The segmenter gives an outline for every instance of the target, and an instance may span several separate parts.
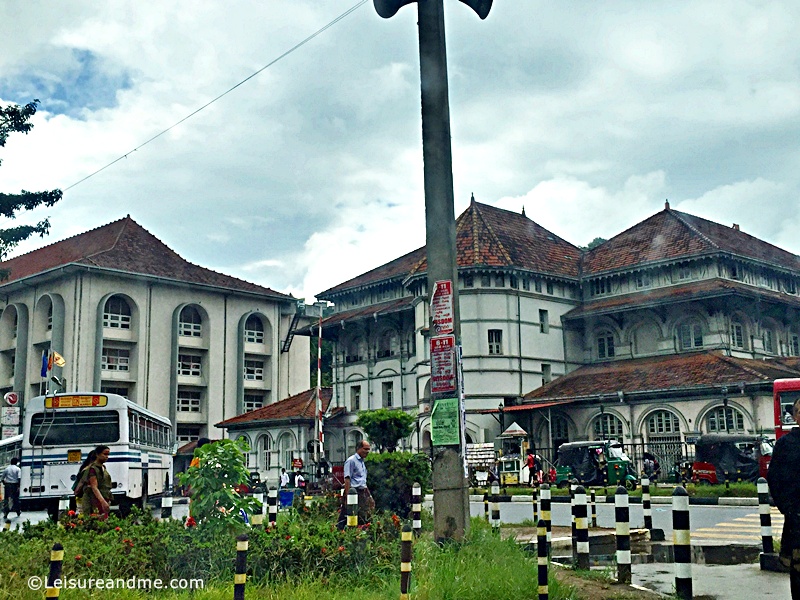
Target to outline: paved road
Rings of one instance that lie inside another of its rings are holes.
[[[712,544],[731,543],[747,545],[761,545],[760,522],[757,506],[738,507],[734,506],[701,506],[693,505],[689,507],[693,544]],[[520,523],[533,517],[531,503],[500,503],[501,521],[505,523]],[[668,541],[672,534],[672,514],[670,505],[653,505],[653,527],[664,530]],[[568,526],[572,523],[569,503],[553,503],[551,513],[554,526]],[[614,528],[614,505],[606,503],[597,504],[598,527]],[[632,504],[630,508],[631,528],[643,528],[645,523],[641,504]],[[780,539],[783,523],[783,516],[773,507],[772,512],[773,537]],[[472,516],[482,516],[484,512],[483,502],[471,502],[470,507]]]

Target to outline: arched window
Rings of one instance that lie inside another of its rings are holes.
[[[608,330],[601,330],[596,337],[596,345],[597,357],[600,359],[611,358],[615,356],[615,352],[614,337],[612,332]]]
[[[251,451],[249,450],[243,453],[245,463],[245,467],[249,469],[251,466]],[[240,440],[245,442],[249,448],[250,446],[248,437],[245,435],[240,435],[237,439],[238,442]]]
[[[680,433],[680,425],[678,417],[674,414],[665,410],[658,410],[648,417],[647,424],[648,435],[671,435]]]
[[[359,442],[363,440],[363,435],[361,431],[356,430],[352,430],[347,434],[346,451],[346,456],[349,457],[355,453],[356,446]]]
[[[394,356],[397,352],[397,334],[392,330],[386,330],[379,339],[378,344],[378,350],[377,357],[382,358]]]
[[[293,433],[285,432],[278,438],[278,445],[279,459],[280,466],[288,470],[292,468],[292,464],[293,454],[296,449],[296,443]]]
[[[689,350],[695,348],[703,348],[703,337],[702,328],[700,324],[696,322],[688,322],[680,325],[679,330],[679,345],[681,350]]]
[[[546,424],[545,424],[542,437],[544,446],[548,446],[550,441],[547,436],[552,435],[552,446],[557,449],[561,444],[569,442],[569,424],[567,419],[562,415],[557,414],[552,416],[549,432]]]
[[[131,310],[127,301],[122,296],[112,296],[107,301],[104,308],[103,319],[103,327],[115,329],[131,329]]]
[[[267,470],[271,468],[273,461],[273,455],[272,440],[269,435],[265,435],[260,438],[258,451],[261,465],[263,469]]]
[[[179,335],[189,337],[202,337],[202,319],[198,310],[192,306],[187,306],[182,309],[179,318]]]
[[[52,331],[53,327],[53,307],[52,302],[51,302],[48,307],[47,320],[47,325],[46,327],[47,331]]]
[[[737,408],[720,406],[711,410],[706,417],[706,430],[710,433],[733,432],[740,433],[744,433],[744,416]]]
[[[612,414],[604,413],[599,416],[594,422],[593,428],[595,440],[614,440],[623,441],[624,436],[623,423],[619,418]]]
[[[255,315],[250,315],[245,323],[244,339],[246,343],[257,343],[259,344],[264,342],[264,325],[261,319]]]
[[[350,340],[346,347],[346,350],[345,363],[359,362],[358,361],[364,360],[363,348],[364,350],[363,342],[363,338],[359,337]]]
[[[772,328],[767,325],[762,325],[762,340],[764,352],[771,353],[776,353],[776,337]]]
[[[742,323],[735,321],[731,321],[730,338],[730,343],[732,348],[745,349],[745,331]]]

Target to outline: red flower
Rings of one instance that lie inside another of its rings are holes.
[[[343,552],[345,550],[344,546],[339,545],[338,550],[339,552]]]
[[[324,554],[327,552],[327,549],[324,547],[321,548],[321,553]]]
[[[69,510],[67,514],[71,517],[76,515],[76,512],[73,510]]]
[[[82,558],[82,556],[80,555],[76,555],[75,558],[75,560],[81,560]]]
[[[115,531],[121,531],[121,529],[118,525],[116,528],[115,526]]]
[[[291,540],[291,535],[286,535],[285,538],[287,540]]]
[[[193,527],[197,525],[196,520],[192,517],[191,516],[187,518],[186,523],[185,522],[186,527]]]
[[[92,561],[86,561],[86,563],[85,563],[87,567],[92,567],[93,565]]]

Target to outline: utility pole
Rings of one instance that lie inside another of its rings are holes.
[[[431,335],[431,429],[433,446],[434,540],[462,540],[468,532],[470,523],[468,484],[464,470],[463,441],[463,384],[454,374],[461,371],[453,366],[459,364],[461,343],[458,289],[452,160],[443,0],[416,0],[418,9],[424,185],[426,213],[427,290],[432,311],[429,330]],[[390,18],[403,6],[415,0],[373,0],[376,11],[382,18]],[[486,19],[493,0],[460,0],[475,11],[481,19]],[[447,325],[443,327],[434,314],[433,305],[437,292],[442,314],[446,314]],[[437,369],[437,363],[445,368]]]

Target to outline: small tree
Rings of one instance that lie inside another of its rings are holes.
[[[356,421],[356,425],[365,431],[370,441],[377,445],[380,450],[385,449],[389,452],[394,452],[398,441],[410,435],[413,428],[414,417],[407,413],[400,410],[379,409],[360,413]]]
[[[199,522],[204,522],[213,527],[234,529],[243,524],[240,514],[240,509],[249,514],[260,508],[254,498],[242,497],[236,490],[236,486],[249,482],[249,474],[244,461],[244,454],[250,450],[245,440],[224,439],[219,441],[208,443],[195,450],[195,457],[199,459],[199,464],[176,476],[180,483],[191,488],[191,515]]]
[[[20,210],[31,210],[41,205],[52,206],[62,198],[62,191],[57,189],[52,191],[36,192],[31,192],[23,190],[18,194],[0,193],[0,216],[10,219],[14,219]],[[0,148],[4,147],[9,134],[15,132],[27,134],[33,126],[29,121],[36,111],[38,99],[23,106],[11,105],[0,108]],[[0,229],[0,260],[4,260],[11,251],[22,241],[27,239],[34,234],[38,234],[42,237],[49,232],[50,224],[47,218],[34,225],[27,225],[4,229]],[[0,279],[5,279],[8,275],[8,271],[0,271]]]

